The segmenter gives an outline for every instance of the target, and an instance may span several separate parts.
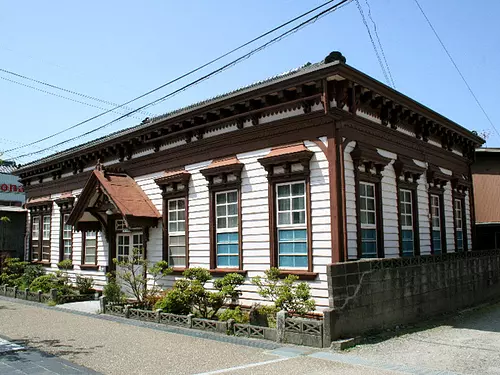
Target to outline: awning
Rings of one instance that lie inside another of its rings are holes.
[[[84,230],[94,228],[100,223],[105,229],[107,222],[107,217],[113,215],[120,215],[123,219],[129,228],[156,226],[161,216],[158,210],[133,178],[124,173],[115,173],[96,169],[92,173],[87,182],[68,219],[67,224],[72,225],[78,230]]]

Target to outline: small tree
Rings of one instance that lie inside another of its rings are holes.
[[[159,261],[153,265],[146,259],[144,259],[141,249],[134,248],[132,256],[120,261],[113,259],[113,262],[119,267],[116,273],[117,279],[122,281],[130,290],[133,295],[139,303],[144,304],[148,302],[154,296],[160,293],[162,290],[157,283],[159,279],[171,273],[172,269],[168,267],[167,261]]]
[[[310,288],[308,284],[304,282],[295,283],[299,278],[295,275],[288,275],[285,279],[280,279],[280,271],[275,267],[265,271],[265,278],[258,276],[253,278],[252,281],[258,288],[259,295],[272,301],[279,310],[284,310],[295,313],[299,315],[304,315],[309,312],[315,310],[315,301],[311,298]]]

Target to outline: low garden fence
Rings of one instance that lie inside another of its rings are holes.
[[[186,315],[181,315],[165,313],[160,310],[155,311],[142,309],[132,305],[120,303],[107,303],[105,297],[100,297],[101,303],[101,312],[108,314],[136,320],[152,322],[162,324],[206,331],[241,337],[262,339],[274,341],[282,343],[287,343],[317,347],[329,346],[330,342],[323,341],[323,320],[318,320],[290,317],[283,311],[277,313],[277,327],[273,328],[253,325],[249,324],[240,324],[231,319],[227,321],[220,321],[198,318],[192,314]]]
[[[50,294],[45,294],[40,291],[34,292],[27,289],[21,289],[15,286],[13,287],[9,287],[5,285],[0,285],[0,295],[13,298],[25,300],[42,303],[48,303],[49,301],[53,301],[59,303],[63,303],[83,301],[93,300],[96,299],[95,294],[75,295],[67,295],[59,296],[56,289],[51,289]]]

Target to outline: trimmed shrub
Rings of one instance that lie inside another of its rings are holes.
[[[297,283],[298,276],[294,275],[288,275],[285,279],[280,279],[280,271],[275,267],[265,271],[265,277],[258,276],[253,278],[252,281],[258,288],[258,292],[262,297],[267,298],[274,303],[277,309],[295,313],[299,315],[304,315],[311,311],[315,310],[315,302],[312,298],[310,291],[310,286],[304,282]]]
[[[22,289],[29,288],[32,282],[37,278],[44,275],[45,273],[43,266],[39,265],[31,264],[26,266],[23,275],[16,280],[15,283],[18,287]]]
[[[58,285],[59,285],[58,280],[58,278],[53,274],[48,274],[46,275],[40,276],[35,279],[31,284],[30,286],[30,290],[35,292],[41,290],[43,294],[44,293],[49,293],[51,289],[57,289]]]
[[[23,276],[25,270],[29,263],[27,262],[21,261],[17,258],[6,258],[2,268],[2,272],[0,275],[0,284],[4,285],[11,286],[11,287],[16,285],[17,280]]]
[[[221,312],[218,316],[218,320],[222,321],[226,321],[230,319],[232,319],[237,323],[241,323],[245,324],[249,322],[249,315],[247,312],[243,312],[240,307],[241,306],[238,306],[234,309],[227,309]]]
[[[125,296],[123,292],[121,290],[120,286],[117,282],[115,276],[108,272],[107,277],[108,279],[106,284],[103,289],[103,294],[109,302],[118,303],[124,302],[125,300]]]
[[[160,309],[164,312],[169,313],[182,315],[186,315],[190,313],[191,309],[191,296],[187,293],[179,289],[174,287],[174,288],[166,292],[164,297],[157,301],[155,305],[154,304],[155,309]]]
[[[92,277],[85,277],[78,275],[76,277],[76,287],[78,291],[81,295],[94,293],[94,291],[93,286],[94,288],[94,281]]]

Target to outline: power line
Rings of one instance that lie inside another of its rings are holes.
[[[372,16],[371,8],[368,0],[364,0],[368,8],[368,16],[372,22],[376,38],[383,58],[385,65],[387,71],[393,87],[394,88],[396,87],[386,56],[379,36],[378,31],[377,25]]]
[[[324,3],[290,20],[274,28],[243,44],[196,68],[176,78],[145,93],[111,109],[73,125],[60,131],[33,142],[5,151],[7,152],[30,146],[34,144],[39,143],[52,138],[70,130],[85,124],[115,110],[123,107],[129,104],[153,93],[199,71],[208,66],[249,45],[300,19],[318,10],[335,1],[336,0],[329,0]],[[343,0],[340,4],[344,4]]]
[[[34,90],[40,92],[63,99],[70,101],[87,106],[94,108],[96,108],[102,110],[106,110],[106,108],[105,108],[85,102],[81,101],[61,95],[48,91],[29,85],[4,77],[0,76],[0,79]],[[20,148],[24,147],[25,146],[21,146],[4,152],[7,152],[14,151]],[[141,118],[134,116],[134,118],[141,120],[143,120]],[[123,112],[116,111],[114,112],[121,113]]]
[[[0,68],[0,72],[2,72],[27,80],[46,86],[62,91],[91,100],[93,100],[111,106],[118,106],[118,104],[105,100],[71,90],[60,87],[52,84],[19,74],[15,72]],[[151,116],[151,113],[143,112],[146,115]],[[128,107],[123,107],[128,110],[132,110],[132,108]],[[107,108],[101,108],[105,110]]]
[[[260,46],[219,68],[194,81],[162,97],[144,105],[135,110],[130,112],[94,129],[80,135],[58,143],[50,147],[52,147],[56,147],[66,143],[86,136],[104,128],[120,120],[141,109],[155,105],[185,90],[190,87],[195,85],[229,68],[248,58],[254,54],[296,32],[311,23],[315,22],[320,18],[334,11],[351,2],[353,0],[343,0],[338,3],[330,7],[289,30],[283,33]],[[33,152],[18,156],[18,158],[22,158],[34,155],[50,149],[49,147],[39,151]]]
[[[481,104],[459,68],[455,61],[439,36],[436,30],[433,26],[431,22],[417,0],[414,0],[416,4],[432,30],[439,42],[451,61],[467,88],[481,110],[499,137],[500,133],[497,129],[489,116]]]
[[[356,0],[356,3],[364,24],[368,33],[370,40],[376,55],[378,61],[385,79],[388,84],[390,85],[391,83],[383,63],[376,44],[374,40],[370,29],[367,22],[362,8],[360,4],[359,0]]]

